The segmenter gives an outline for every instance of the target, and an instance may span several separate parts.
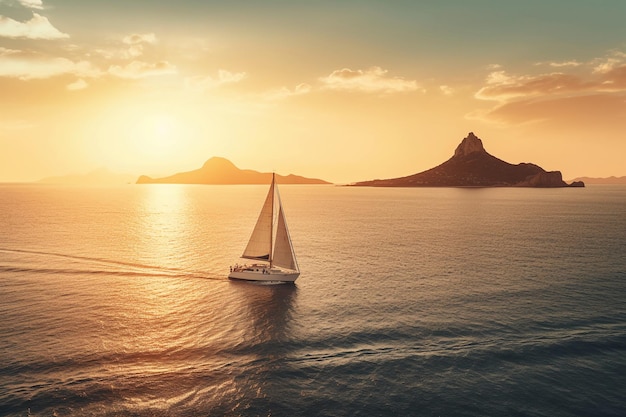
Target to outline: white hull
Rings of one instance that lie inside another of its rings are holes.
[[[279,282],[294,282],[301,273],[298,271],[291,271],[274,268],[269,269],[267,265],[258,265],[256,264],[251,266],[240,266],[232,268],[230,274],[228,275],[229,279],[234,279],[252,281]]]

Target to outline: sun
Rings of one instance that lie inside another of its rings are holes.
[[[168,155],[175,151],[180,142],[183,130],[177,119],[170,115],[166,114],[152,114],[140,117],[132,130],[132,139],[138,152],[149,159],[159,159]]]
[[[152,152],[157,154],[166,153],[171,150],[172,147],[176,145],[177,123],[173,117],[166,115],[148,115],[139,119],[136,124],[134,133],[136,144],[147,152]]]
[[[84,123],[84,133],[86,137],[84,149],[97,166],[105,166],[114,171],[161,176],[179,170],[197,160],[197,155],[203,153],[202,146],[206,146],[204,131],[198,128],[200,122],[210,126],[209,119],[205,116],[201,119],[195,119],[187,107],[174,102],[170,103],[157,102],[152,104],[140,101],[128,101],[116,106],[108,106],[93,119],[93,123]]]

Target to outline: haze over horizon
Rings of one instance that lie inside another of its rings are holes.
[[[490,153],[512,163],[533,162],[548,170],[560,170],[564,178],[624,176],[626,119],[626,2],[615,0],[602,1],[505,2],[419,1],[269,2],[165,1],[0,0],[0,182],[35,181],[45,177],[90,171],[103,166],[115,172],[161,176],[196,168],[213,156],[225,157],[241,168],[320,178],[336,183],[403,176],[426,170],[448,159],[461,139],[471,130],[484,141]]]

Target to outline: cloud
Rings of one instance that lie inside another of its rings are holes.
[[[575,61],[568,61],[555,65],[549,65],[555,67],[560,66],[563,70],[559,72],[536,74],[511,74],[501,69],[488,74],[483,85],[475,94],[475,98],[480,100],[497,101],[496,105],[490,109],[471,112],[467,118],[500,123],[520,124],[532,122],[557,123],[562,126],[570,126],[589,127],[591,119],[603,124],[597,126],[620,125],[625,126],[626,120],[626,54],[621,52],[613,52],[607,56],[582,63]]]
[[[416,81],[412,80],[407,80],[397,77],[387,77],[387,71],[379,67],[373,67],[366,70],[353,70],[346,68],[334,71],[329,75],[320,79],[326,88],[334,90],[353,91],[358,91],[370,93],[397,93],[421,90]]]
[[[314,89],[311,85],[306,83],[302,83],[291,89],[285,87],[275,90],[271,91],[264,96],[270,100],[281,100],[290,97],[302,95],[310,93]]]
[[[107,59],[135,59],[143,55],[147,46],[156,44],[159,41],[154,33],[134,33],[125,36],[121,39],[117,39],[115,45],[102,48],[96,48],[91,51]]]
[[[594,66],[593,71],[596,74],[610,74],[613,70],[618,69],[626,65],[626,53],[616,51],[609,56],[601,59],[597,59],[592,62]]]
[[[578,67],[583,65],[585,64],[581,62],[576,60],[570,60],[568,61],[558,61],[538,62],[533,65],[538,66],[548,66],[554,68],[574,67]],[[494,70],[497,69],[501,69],[501,67],[497,68],[493,68]]]
[[[21,51],[19,50],[13,50],[8,48],[0,47],[0,57],[5,56],[12,55],[16,55],[21,53]]]
[[[533,122],[556,123],[560,125],[573,127],[580,126],[591,127],[600,131],[603,127],[609,127],[616,130],[620,125],[626,128],[626,97],[606,94],[589,94],[572,97],[554,97],[542,100],[524,100],[505,103],[486,112],[482,117],[492,122],[518,125]]]
[[[124,52],[127,57],[135,58],[143,55],[144,49],[144,44],[155,44],[157,41],[156,35],[153,33],[144,33],[140,34],[136,33],[125,36],[122,40],[124,44],[128,45],[128,49]]]
[[[613,68],[608,72],[606,73],[604,78],[605,80],[602,85],[604,89],[616,91],[622,91],[626,90],[626,64]]]
[[[441,85],[439,88],[443,95],[450,96],[454,94],[454,89],[451,87],[447,85]]]
[[[24,80],[43,79],[68,74],[77,76],[78,80],[66,86],[67,89],[73,91],[86,88],[87,84],[84,78],[96,78],[107,74],[124,79],[139,79],[152,76],[164,75],[177,73],[177,67],[167,61],[161,61],[154,63],[149,63],[136,60],[125,64],[112,65],[104,72],[89,61],[84,60],[76,61],[63,57],[52,57],[37,52],[16,50],[0,47],[0,77],[9,77]],[[235,76],[227,72],[220,74],[224,81]]]
[[[138,79],[153,76],[175,74],[177,73],[177,67],[166,61],[161,61],[154,63],[149,63],[138,61],[133,61],[125,66],[114,65],[109,67],[108,71],[110,74],[120,78],[131,79]]]
[[[211,76],[197,77],[190,77],[185,80],[185,84],[187,88],[198,91],[204,91],[217,88],[226,84],[238,83],[248,76],[245,72],[234,73],[226,70],[220,69],[216,77]]]
[[[123,43],[130,45],[145,43],[152,44],[156,43],[157,39],[155,33],[146,33],[140,34],[134,33],[136,34],[131,34],[126,36],[122,39]]]
[[[17,78],[21,80],[43,79],[65,74],[71,74],[81,77],[96,77],[102,73],[88,61],[73,61],[66,58],[58,57],[50,57],[36,53],[0,48],[0,77],[6,77]]]
[[[18,0],[19,3],[23,6],[32,9],[44,9],[42,0]]]
[[[601,92],[626,92],[626,53],[616,52],[610,56],[600,59],[596,59],[586,64],[587,71],[579,71],[575,73],[557,72],[544,74],[518,75],[510,74],[503,70],[494,71],[488,74],[485,81],[485,85],[476,92],[475,97],[479,99],[506,102],[517,99],[543,97],[553,97],[559,95],[591,94]],[[571,65],[577,67],[583,64]]]
[[[33,13],[33,17],[29,20],[25,22],[19,22],[8,17],[0,16],[0,37],[13,38],[42,39],[52,40],[57,39],[69,38],[69,35],[61,32],[50,23],[47,18],[36,13]]]
[[[87,88],[88,84],[83,78],[79,79],[74,82],[67,85],[66,88],[71,91],[76,91],[81,90]]]
[[[554,62],[547,63],[552,67],[577,67],[582,65],[583,64],[575,60],[570,60],[572,61]]]
[[[16,3],[23,7],[30,9],[34,9],[43,10],[44,6],[42,0],[0,0],[0,4],[5,3],[10,4],[8,5],[12,6]]]
[[[550,94],[583,91],[591,87],[591,84],[582,80],[576,75],[561,73],[562,72],[536,75],[511,75],[503,71],[496,71],[491,73],[487,76],[486,85],[479,90],[475,95],[476,98],[487,100],[507,100],[518,97],[525,97]]]

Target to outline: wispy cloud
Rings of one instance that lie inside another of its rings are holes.
[[[149,44],[155,44],[157,41],[156,35],[153,33],[148,33],[138,34],[136,33],[125,36],[122,40],[124,44],[128,45],[128,49],[126,50],[126,54],[130,57],[136,58],[143,55],[144,49],[144,45]]]
[[[551,62],[548,64],[552,67],[558,67],[556,68],[563,67],[577,67],[582,65],[583,64],[575,60],[570,61],[555,62]]]
[[[609,92],[626,92],[626,53],[614,52],[609,56],[602,58],[595,59],[585,64],[570,65],[574,67],[586,66],[586,70],[574,72],[556,72],[540,74],[511,74],[503,70],[493,71],[487,75],[484,86],[475,94],[476,98],[484,100],[509,101],[522,98],[529,98],[586,93]]]
[[[32,9],[42,9],[44,8],[42,0],[18,0],[19,3],[23,6]]]
[[[71,83],[66,86],[67,90],[71,91],[75,91],[82,90],[88,87],[88,83],[83,79],[81,78],[72,83]]]
[[[567,61],[554,61],[542,62],[538,62],[534,65],[539,66],[548,66],[553,68],[574,67],[578,67],[583,65],[585,64],[581,62],[576,60],[571,60]]]
[[[388,71],[378,67],[373,67],[366,70],[354,70],[347,68],[333,71],[330,75],[320,78],[320,80],[326,88],[335,90],[354,91],[358,91],[370,93],[396,93],[416,91],[421,89],[415,80],[408,80],[398,77],[391,77],[387,75]]]
[[[51,57],[33,52],[29,52],[0,48],[0,76],[16,78],[23,80],[39,79],[43,79],[65,74],[72,74],[81,77],[96,77],[102,73],[88,61],[73,61],[66,58],[58,57]]]
[[[264,96],[270,100],[280,100],[295,96],[298,96],[310,93],[314,89],[311,85],[307,83],[301,83],[292,89],[285,87],[270,91]]]
[[[133,61],[128,64],[123,66],[115,65],[109,67],[108,71],[110,74],[120,78],[131,79],[138,79],[152,76],[176,74],[177,70],[176,66],[166,61],[161,61],[154,63],[148,63],[140,61]]]
[[[526,97],[558,93],[581,91],[589,87],[590,83],[584,81],[575,75],[563,73],[562,72],[536,75],[515,75],[509,74],[505,71],[498,71],[490,73],[487,77],[486,85],[479,90],[475,95],[477,98],[487,100],[509,100],[518,97]]]
[[[579,96],[570,96],[550,97],[540,100],[523,100],[507,102],[483,112],[475,112],[467,117],[504,125],[524,125],[540,123],[558,126],[560,130],[569,129],[576,131],[583,129],[590,129],[592,133],[597,135],[605,129],[615,130],[626,129],[626,101],[624,97],[608,94],[588,94]]]
[[[447,95],[445,96],[450,96],[454,94],[454,89],[451,87],[447,85],[440,85],[439,88],[442,94]]]
[[[626,54],[618,51],[601,58],[594,59],[588,62],[569,61],[560,63],[546,63],[552,67],[558,67],[562,70],[558,72],[535,74],[513,74],[501,69],[488,73],[484,86],[474,94],[477,99],[499,102],[492,109],[470,113],[467,118],[478,118],[488,121],[508,122],[516,124],[540,121],[559,120],[572,126],[591,117],[599,120],[603,117],[616,121],[623,125],[626,121],[623,116],[626,112]]]
[[[158,40],[156,34],[152,33],[134,33],[125,36],[120,39],[115,40],[114,44],[103,47],[94,48],[93,52],[106,59],[135,59],[143,55],[149,46],[157,44]]]
[[[129,45],[140,44],[145,43],[152,44],[156,43],[157,39],[154,33],[136,33],[125,36],[122,40],[122,42]]]
[[[236,73],[221,69],[220,69],[216,76],[202,76],[190,77],[185,80],[185,84],[188,89],[199,91],[204,91],[220,87],[221,86],[227,84],[237,83],[245,79],[248,75],[244,72],[240,72]]]
[[[332,90],[339,91],[358,92],[374,94],[388,94],[409,92],[416,91],[424,92],[424,89],[419,86],[415,80],[408,80],[398,77],[391,77],[387,75],[388,71],[378,67],[373,67],[366,70],[354,70],[347,68],[333,71],[330,75],[318,78],[316,83],[312,84],[305,82],[299,84],[292,88],[284,86],[280,88],[269,91],[263,95],[267,100],[281,100],[296,96],[301,96],[316,91]],[[441,91],[445,94],[451,94],[453,90],[449,87],[443,86]]]
[[[135,60],[124,65],[111,65],[105,72],[88,60],[75,61],[64,57],[54,57],[31,51],[14,50],[0,47],[0,77],[9,77],[24,80],[42,79],[69,74],[74,75],[80,79],[66,86],[68,90],[77,90],[87,87],[87,83],[83,78],[98,78],[108,74],[115,77],[127,79],[139,79],[152,76],[174,74],[178,73],[176,66],[166,61],[161,61],[154,63],[149,63]]]
[[[615,51],[606,57],[595,59],[597,60],[592,61],[593,69],[593,73],[598,74],[609,75],[617,70],[618,71],[626,66],[626,53],[619,51]]]
[[[69,35],[58,30],[51,24],[47,18],[36,13],[33,13],[33,17],[29,20],[24,22],[20,22],[4,16],[0,16],[0,37],[13,38],[42,39],[54,40],[57,39],[69,38]]]

